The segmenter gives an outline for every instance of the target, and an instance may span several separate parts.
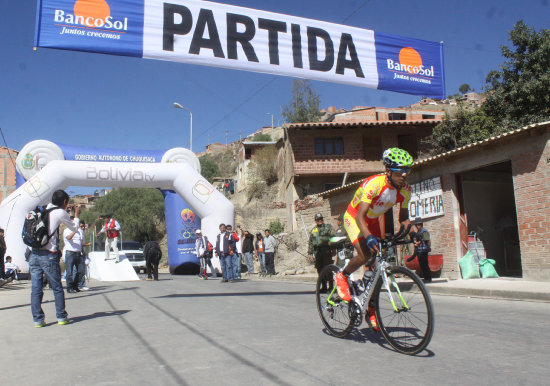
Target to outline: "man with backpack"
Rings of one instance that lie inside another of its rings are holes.
[[[148,241],[145,245],[143,251],[146,261],[146,270],[147,276],[146,281],[150,281],[153,280],[158,281],[158,266],[162,256],[162,252],[159,245],[157,241]]]
[[[59,225],[62,223],[72,231],[78,231],[79,222],[80,207],[75,207],[74,222],[70,217],[67,209],[69,202],[69,196],[64,190],[57,190],[52,195],[52,202],[44,208],[38,208],[28,214],[25,221],[24,236],[24,242],[32,247],[29,259],[29,268],[32,282],[31,299],[31,309],[35,327],[45,327],[45,315],[41,306],[43,295],[43,273],[47,278],[53,290],[57,320],[59,325],[64,325],[68,324],[64,293],[61,281],[61,275],[59,261],[60,257],[58,244],[59,240]],[[36,212],[40,212],[40,216],[36,216]]]

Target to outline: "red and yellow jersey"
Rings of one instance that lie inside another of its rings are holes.
[[[408,208],[408,204],[411,196],[411,186],[405,183],[399,190],[393,187],[385,174],[379,174],[366,178],[357,190],[347,209],[347,213],[354,219],[357,214],[360,202],[366,202],[369,206],[366,217],[366,219],[373,219],[377,218],[385,213],[397,203],[401,203],[401,208]]]

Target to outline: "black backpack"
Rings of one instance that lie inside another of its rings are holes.
[[[53,207],[48,209],[44,206],[38,206],[33,210],[28,213],[25,219],[22,232],[22,239],[25,244],[33,248],[40,248],[46,245],[53,234],[49,234],[49,214],[52,210],[61,208]]]

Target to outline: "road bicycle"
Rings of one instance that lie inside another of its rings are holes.
[[[434,313],[431,298],[422,280],[413,272],[405,267],[393,265],[387,260],[392,258],[389,252],[397,245],[411,242],[403,240],[410,230],[410,226],[405,230],[403,226],[396,235],[379,240],[378,247],[379,251],[374,258],[374,271],[367,271],[361,280],[349,282],[352,299],[348,302],[341,299],[337,292],[334,277],[340,269],[332,264],[325,267],[321,272],[317,280],[316,293],[317,308],[322,321],[328,332],[335,337],[344,338],[355,328],[361,326],[364,314],[367,323],[373,328],[366,311],[369,306],[373,307],[380,332],[388,343],[399,352],[413,356],[426,348],[432,338],[434,327]]]

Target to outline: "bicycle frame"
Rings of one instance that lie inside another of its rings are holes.
[[[367,284],[367,288],[357,294],[353,293],[351,301],[358,306],[362,313],[364,312],[371,299],[378,282],[381,278],[383,284],[386,289],[392,306],[395,312],[400,312],[400,310],[397,306],[391,291],[386,270],[392,265],[387,262],[387,253],[382,251],[393,245],[383,245],[381,240],[378,244],[378,253],[375,258],[374,266],[375,268],[373,277]],[[408,310],[409,308],[396,282],[392,280],[392,285],[396,291],[398,297],[405,310]],[[333,306],[337,307],[338,305],[331,299],[336,289],[335,285],[328,297],[327,302]],[[401,237],[396,237],[395,240],[396,241]],[[354,288],[352,292],[356,292]]]

